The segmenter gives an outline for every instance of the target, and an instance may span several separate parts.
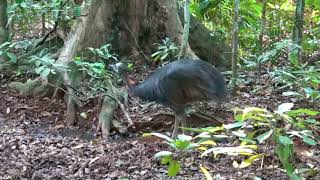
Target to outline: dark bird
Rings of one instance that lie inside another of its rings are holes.
[[[220,101],[226,99],[227,92],[224,78],[220,72],[207,62],[200,60],[178,60],[168,64],[152,73],[146,80],[140,83],[136,83],[131,80],[127,74],[128,68],[122,63],[118,63],[114,65],[111,65],[115,72],[120,75],[128,87],[129,95],[141,98],[141,99],[149,101],[154,101],[168,106],[172,108],[175,114],[175,122],[172,137],[176,138],[178,131],[178,127],[182,122],[182,127],[185,127],[186,117],[185,108],[190,103],[198,101],[218,100]]]

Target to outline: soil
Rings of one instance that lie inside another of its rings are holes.
[[[68,129],[63,121],[66,109],[63,101],[44,98],[24,97],[9,89],[8,85],[11,74],[2,74],[0,90],[0,179],[205,179],[199,168],[200,164],[208,169],[211,175],[223,179],[253,179],[257,177],[264,179],[289,179],[279,163],[279,161],[273,153],[272,147],[265,147],[264,151],[266,155],[263,162],[257,161],[250,166],[242,169],[234,167],[234,161],[240,163],[243,157],[237,156],[200,157],[199,152],[187,152],[181,170],[176,177],[167,177],[167,167],[154,158],[154,154],[163,150],[172,151],[170,147],[159,139],[154,137],[142,137],[142,132],[155,132],[166,133],[172,131],[173,116],[162,112],[171,112],[167,108],[154,104],[150,106],[143,106],[144,102],[135,99],[131,102],[130,114],[137,127],[129,129],[128,135],[121,135],[114,130],[109,139],[103,139],[96,130],[97,123],[94,117],[86,120],[87,127],[74,126]],[[287,100],[278,98],[278,102],[269,100],[274,98],[274,92],[266,87],[260,95],[251,96],[249,90],[243,87],[239,96],[232,98],[232,104],[243,107],[252,105],[272,109]],[[297,155],[296,167],[312,167],[320,169],[320,148],[302,147],[315,151],[314,156],[306,156],[302,153]],[[204,111],[228,122],[233,122],[232,112],[224,110],[216,110],[215,104],[203,103],[199,107],[204,107]],[[187,123],[194,127],[204,127],[214,123],[197,117],[190,116]],[[319,171],[316,175],[306,179],[320,179]],[[225,142],[221,142],[220,146],[231,146]]]

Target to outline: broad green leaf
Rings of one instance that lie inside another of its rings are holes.
[[[303,135],[303,141],[308,144],[314,146],[318,143],[313,139],[305,135]]]
[[[249,166],[255,161],[262,158],[264,155],[262,154],[256,154],[258,155],[253,155],[246,159],[247,160],[242,161],[239,167],[240,168],[244,168]]]
[[[17,56],[15,54],[8,52],[6,54],[10,59],[11,62],[16,63],[17,61]]]
[[[278,136],[278,140],[280,144],[285,145],[292,145],[293,143],[293,142],[291,138],[287,136]]]
[[[243,144],[245,145],[240,145],[240,147],[243,147],[253,149],[258,149],[258,146],[256,145],[251,145]]]
[[[192,139],[192,137],[187,135],[181,134],[180,133],[177,137],[177,140],[186,141],[191,141]]]
[[[46,77],[50,74],[51,70],[52,69],[46,68],[41,72],[41,76]]]
[[[224,128],[229,130],[230,129],[231,129],[243,126],[245,123],[246,122],[238,122],[234,123],[225,125],[223,125]]]
[[[206,180],[213,180],[213,178],[208,171],[208,170],[201,165],[200,164],[200,168],[206,178]]]
[[[205,140],[207,141],[203,141],[198,144],[201,145],[211,145],[216,146],[217,144],[217,143],[211,140]]]
[[[277,111],[276,112],[280,114],[282,114],[290,110],[291,110],[291,108],[295,105],[292,103],[284,103],[280,105],[279,104]]]
[[[236,135],[238,137],[244,138],[248,135],[242,130],[237,130],[239,131],[232,131],[232,134]]]
[[[211,137],[209,133],[210,132],[203,132],[194,137],[194,139],[199,138],[210,138]]]
[[[312,116],[316,116],[316,115],[320,114],[320,112],[318,111],[313,110],[309,109],[298,109],[296,110],[292,110],[287,112],[286,114],[290,116],[291,117],[295,117],[299,115],[304,114]]]
[[[198,146],[197,149],[201,151],[206,151],[208,148],[204,146]]]
[[[165,156],[169,156],[173,154],[172,152],[168,151],[163,151],[156,153],[154,156],[154,158],[159,158]]]
[[[161,164],[164,165],[169,164],[172,160],[172,156],[162,156],[161,160]]]
[[[201,157],[205,156],[210,153],[212,153],[216,155],[217,154],[224,154],[231,155],[248,154],[252,154],[255,152],[252,149],[244,147],[239,146],[237,147],[218,147],[212,148],[207,150],[201,154]]]
[[[172,160],[169,165],[168,171],[168,175],[171,176],[175,176],[179,171],[181,166],[180,162],[173,160]]]
[[[174,140],[169,137],[165,135],[158,133],[146,133],[144,134],[142,135],[145,136],[150,136],[151,135],[159,137],[168,141],[168,142],[172,142]]]
[[[265,140],[269,138],[272,134],[273,133],[273,129],[270,129],[270,130],[258,136],[257,139],[260,144]]]

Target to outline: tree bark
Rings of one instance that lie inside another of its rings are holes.
[[[1,44],[9,40],[9,31],[7,27],[8,20],[7,9],[7,0],[0,0],[0,44]]]
[[[185,57],[186,51],[186,49],[188,45],[188,40],[190,25],[190,15],[189,4],[189,0],[185,0],[184,13],[184,26],[181,45],[180,51],[178,57],[179,61],[181,57]]]
[[[233,21],[232,39],[232,71],[231,86],[234,92],[235,92],[236,88],[237,74],[237,65],[238,59],[237,61],[238,55],[238,28],[239,10],[239,0],[235,0],[234,18]]]
[[[218,67],[227,69],[230,67],[231,61],[231,47],[226,44],[217,42],[214,37],[215,36],[212,36],[210,31],[198,20],[193,16],[191,14],[190,22],[189,43],[192,50],[200,59],[207,61],[214,65]],[[184,15],[184,12],[181,8],[179,11],[179,16],[183,24]]]
[[[266,8],[267,0],[263,0],[262,3],[262,11],[260,24],[261,28],[260,26],[259,40],[259,44],[258,44],[259,46],[260,56],[261,58],[264,52],[263,39],[263,37],[265,32],[266,22]],[[260,79],[261,75],[261,63],[259,59],[257,61],[257,79]]]
[[[296,2],[295,21],[293,31],[293,35],[292,40],[293,38],[293,43],[301,47],[302,40],[303,36],[303,32],[304,16],[305,0],[297,0]],[[297,48],[293,50],[291,57],[291,61],[292,63],[297,65],[301,63],[301,48]]]

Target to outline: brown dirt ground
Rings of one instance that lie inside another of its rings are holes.
[[[23,97],[12,91],[7,87],[9,76],[4,76],[0,83],[0,179],[118,179],[122,178],[133,179],[205,179],[199,169],[199,164],[205,166],[212,175],[222,177],[219,179],[252,179],[256,176],[266,179],[288,179],[284,171],[280,169],[279,163],[276,157],[272,155],[272,149],[267,147],[265,151],[267,155],[261,170],[261,160],[246,168],[240,170],[232,166],[233,161],[241,162],[243,157],[220,156],[216,159],[211,156],[201,158],[197,152],[188,153],[182,168],[177,177],[169,178],[166,174],[166,167],[153,158],[154,154],[162,150],[171,150],[168,145],[153,138],[141,138],[141,133],[152,131],[164,133],[171,131],[170,127],[174,118],[169,115],[159,114],[159,109],[167,112],[166,108],[153,106],[145,108],[137,104],[142,102],[134,101],[131,106],[130,110],[132,118],[137,125],[136,129],[130,129],[129,135],[124,136],[114,132],[109,140],[103,139],[95,131],[97,122],[93,119],[89,120],[87,128],[66,128],[63,121],[65,112],[65,104],[60,101],[52,101],[48,98]],[[274,99],[274,93],[267,89],[259,96],[251,96],[249,91],[243,90],[239,97],[233,99],[233,104],[240,106],[252,105],[271,109],[287,100],[277,98],[278,102],[269,100]],[[320,151],[318,147],[314,157],[297,156],[296,162],[298,167],[305,167],[306,164],[320,168]],[[204,104],[206,111],[228,121],[232,121],[232,113],[225,111],[215,111],[210,104]],[[189,117],[189,123],[193,126],[205,126],[213,123]],[[314,177],[308,179],[320,179],[320,172]]]

